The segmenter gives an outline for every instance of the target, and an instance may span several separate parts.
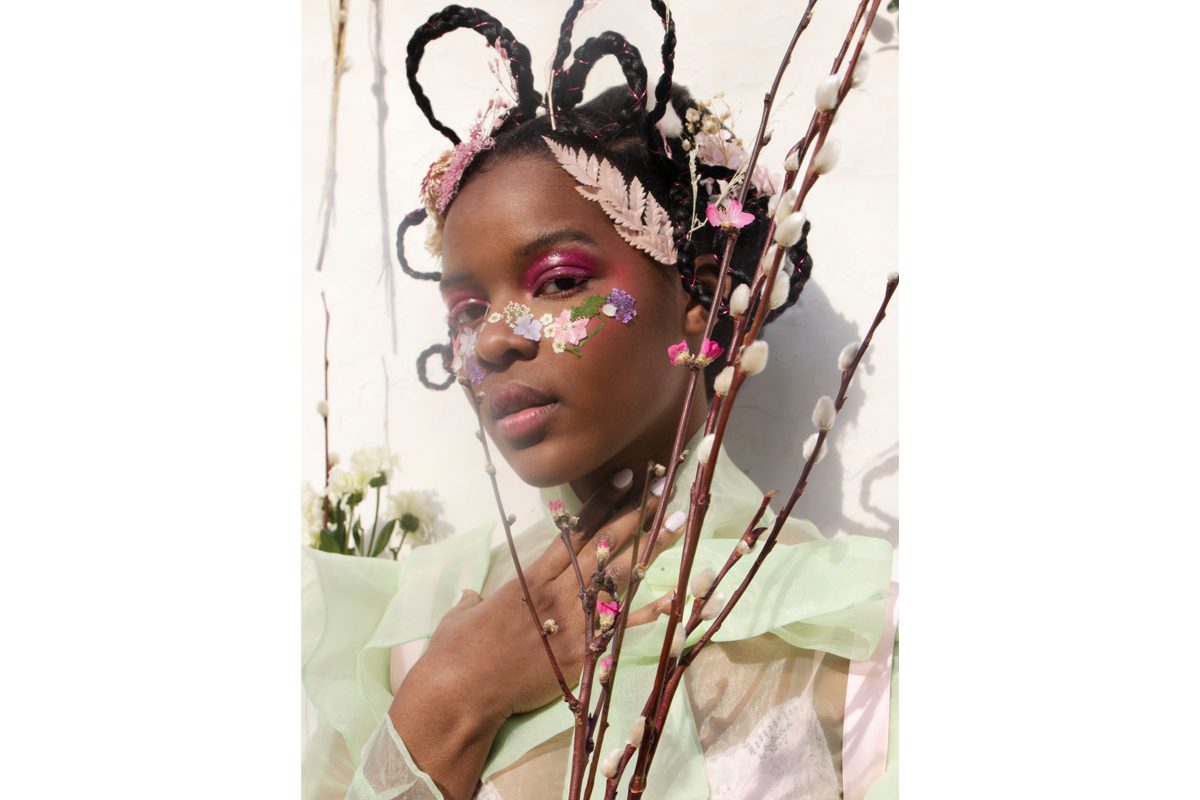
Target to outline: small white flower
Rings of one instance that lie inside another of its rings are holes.
[[[548,339],[556,336],[558,324],[553,322],[543,326],[542,333],[543,333],[543,337]]]
[[[793,211],[799,192],[799,187],[794,187],[783,194],[779,202],[773,212],[774,221],[777,226],[783,222]]]
[[[615,777],[624,751],[624,747],[619,747],[611,750],[602,763],[600,769],[602,775],[606,778],[611,778]]]
[[[431,542],[434,537],[434,523],[437,517],[439,506],[434,493],[429,491],[413,490],[397,492],[389,497],[390,505],[387,519],[397,520],[392,536],[398,543],[403,536],[405,542],[415,547]]]
[[[766,365],[768,356],[768,347],[766,341],[758,340],[749,345],[743,352],[740,359],[740,366],[747,375],[756,375],[762,372]]]
[[[302,486],[302,534],[305,543],[313,547],[317,546],[320,532],[324,525],[323,495],[315,491],[309,482],[305,482]]]
[[[361,449],[352,454],[350,463],[352,467],[368,475],[368,480],[381,473],[390,477],[392,471],[399,467],[399,457],[391,453],[386,446],[375,446]]]
[[[640,745],[645,731],[646,717],[640,714],[635,720],[631,727],[628,739],[628,743],[636,748]]]
[[[838,355],[837,364],[840,371],[845,371],[850,367],[858,353],[859,346],[859,342],[851,342],[844,347]]]
[[[715,576],[713,569],[709,568],[705,569],[693,575],[690,582],[690,587],[692,595],[696,597],[700,597],[707,593],[712,586]]]
[[[799,159],[799,150],[795,150],[788,155],[785,161],[784,169],[788,172],[797,172],[800,166]]]
[[[697,449],[697,453],[698,457],[701,462],[708,462],[715,439],[715,434],[711,433],[703,437]]]
[[[706,621],[714,619],[723,609],[726,602],[726,598],[724,594],[718,592],[708,599],[704,605],[700,613],[700,619]]]
[[[781,247],[787,248],[795,245],[801,238],[806,217],[803,211],[796,211],[785,218],[782,222],[778,222],[774,235],[775,242]]]
[[[316,409],[319,415],[324,418],[328,418],[329,412],[329,408],[328,403],[324,400],[322,400],[317,403]]]
[[[750,544],[744,539],[740,539],[736,547],[738,554],[743,556],[750,552],[751,548]]]
[[[836,416],[836,412],[834,402],[832,398],[826,395],[819,398],[814,407],[812,415],[812,420],[814,424],[819,430],[828,431],[832,426]]]
[[[554,318],[552,314],[548,313],[544,313],[539,320],[543,326],[548,325],[553,323]]]
[[[611,318],[615,316],[617,310],[615,305],[611,303],[607,303],[603,305],[601,310],[604,315]]]
[[[790,281],[786,272],[777,275],[773,285],[769,301],[769,305],[770,309],[775,309],[780,307],[788,300],[790,289]]]
[[[682,655],[686,640],[685,632],[682,626],[678,626],[675,631],[670,649],[670,657],[677,659]]]
[[[741,284],[734,289],[731,295],[729,305],[730,311],[734,316],[739,316],[745,313],[748,309],[750,298],[750,290],[747,284]]]
[[[554,353],[561,353],[565,352],[565,343],[559,341],[555,341],[552,345],[552,349]]]
[[[865,81],[869,74],[869,53],[865,50],[859,52],[859,56],[857,62],[851,76],[851,86],[858,89]]]
[[[834,73],[825,77],[818,85],[816,90],[815,99],[817,110],[823,112],[832,111],[837,105],[840,80],[839,76]]]
[[[812,457],[817,441],[819,434],[815,433],[807,438],[803,445],[803,458],[807,461]],[[817,454],[814,463],[819,463],[824,457],[828,448],[827,442],[823,442],[819,452]]]
[[[831,171],[834,167],[839,159],[841,147],[838,139],[828,139],[814,158],[813,163],[813,170],[818,174],[825,174]]]
[[[693,107],[687,109],[685,113],[685,117],[687,121],[692,122],[698,121],[700,119],[701,113],[697,108]]]
[[[725,396],[729,393],[734,375],[734,368],[731,366],[726,366],[718,375],[715,379],[713,384],[715,395]]]

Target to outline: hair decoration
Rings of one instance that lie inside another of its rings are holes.
[[[586,153],[582,148],[575,150],[542,136],[560,164],[581,185],[576,187],[582,196],[597,203],[613,221],[617,232],[629,244],[645,252],[657,261],[671,265],[676,263],[678,256],[674,241],[674,231],[670,216],[649,191],[644,188],[636,176],[629,184],[618,169],[606,160]]]

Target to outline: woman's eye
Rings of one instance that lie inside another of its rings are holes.
[[[449,326],[455,330],[473,326],[481,321],[485,317],[488,305],[482,301],[473,300],[462,302],[454,306],[448,314]]]
[[[557,295],[569,293],[587,283],[588,277],[580,275],[568,275],[564,274],[553,277],[541,284],[536,292],[536,296]]]

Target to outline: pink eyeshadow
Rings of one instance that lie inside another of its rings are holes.
[[[585,251],[572,249],[573,250],[558,250],[541,256],[531,264],[526,273],[524,283],[527,290],[532,292],[547,273],[553,271],[557,275],[580,276],[590,276],[596,273],[597,265],[592,256]]]

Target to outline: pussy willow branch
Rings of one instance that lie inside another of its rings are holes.
[[[711,641],[744,593],[775,544],[784,525],[795,505],[807,487],[808,479],[828,435],[828,430],[821,430],[810,456],[806,460],[798,480],[787,502],[776,518],[754,562],[725,605],[696,643],[682,654],[671,675],[654,721],[654,727],[661,732],[670,703],[686,669]],[[884,296],[876,315],[851,364],[843,371],[835,408],[840,410],[845,400],[851,380],[878,326],[886,315],[886,309],[898,285],[898,277],[894,275],[888,279]],[[658,739],[651,743],[648,758],[652,759]],[[719,578],[709,590],[710,595],[718,586]]]
[[[325,405],[325,411],[323,415],[324,443],[324,455],[325,467],[324,471],[325,497],[322,504],[323,514],[323,523],[325,527],[329,526],[331,510],[328,494],[329,479],[332,467],[329,446],[329,411],[328,407],[329,397],[329,368],[330,364],[328,352],[329,342],[330,316],[324,292],[322,290],[321,297],[324,313],[324,323],[323,367],[324,379],[323,398]]]
[[[494,463],[491,458],[484,429],[479,400],[471,390],[470,385],[464,379],[460,379],[470,397],[477,419],[478,428],[477,437],[481,444],[485,457],[485,469],[489,476],[498,510],[504,529],[507,543],[521,589],[524,603],[538,632],[552,669],[562,692],[564,700],[572,711],[578,713],[579,702],[567,684],[549,641],[549,634],[538,617],[519,558],[517,554],[511,528],[510,518],[505,511],[499,490]]]
[[[648,464],[643,483],[641,499],[639,505],[639,518],[632,542],[630,562],[631,570],[615,631],[610,654],[611,664],[608,677],[608,687],[604,688],[601,698],[592,759],[583,797],[590,798],[595,779],[598,763],[603,754],[603,744],[608,725],[607,721],[612,694],[611,687],[615,685],[621,647],[631,606],[637,576],[639,543],[646,521],[646,510],[650,489],[657,466],[652,460]],[[664,498],[669,497],[664,491]]]
[[[677,626],[681,623],[686,590],[703,521],[706,514],[713,469],[737,390],[746,377],[738,362],[734,362],[735,371],[730,394],[710,410],[710,420],[716,414],[715,435],[708,462],[699,464],[691,492],[691,501],[681,557],[681,564],[675,599],[668,619],[654,684],[647,705],[647,717],[653,714],[655,725],[647,725],[637,755],[637,763],[630,783],[629,798],[640,798],[644,790],[646,777],[670,702],[664,695],[666,674],[670,660],[670,651]],[[743,348],[756,338],[765,320],[771,288],[783,256],[782,250],[776,247],[770,269],[761,269],[752,295],[758,298],[754,321],[745,337],[735,336],[734,342]],[[875,0],[868,15],[850,65],[840,87],[835,112],[846,92],[866,34],[878,8],[879,0]],[[728,236],[717,286],[723,287],[737,235]],[[823,144],[833,117],[832,112],[818,112],[818,127],[820,131],[816,153]],[[816,172],[810,162],[807,177],[800,191],[795,208],[799,208],[816,178]],[[769,111],[767,107],[751,159],[751,164],[760,151]],[[845,42],[849,42],[862,17],[863,1],[849,28]],[[705,333],[706,338],[710,335],[718,304],[713,303]],[[614,787],[631,754],[627,751],[610,786]],[[846,43],[835,60],[835,70],[840,67]],[[767,241],[773,237],[774,224],[772,220]],[[807,25],[807,11],[799,30]],[[790,58],[790,47],[780,72]],[[749,186],[743,185],[742,199]],[[793,46],[799,32],[793,38]],[[745,324],[739,320],[739,328]]]

